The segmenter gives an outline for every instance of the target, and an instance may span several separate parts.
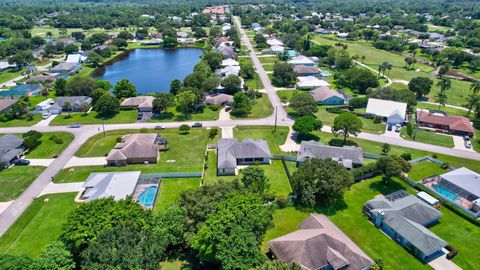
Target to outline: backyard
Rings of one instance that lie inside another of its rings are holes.
[[[442,174],[447,172],[449,170],[442,169],[440,165],[437,164],[427,160],[416,163],[414,165],[413,163],[411,171],[408,173],[408,177],[414,181],[419,181],[427,177],[437,174]]]
[[[133,110],[128,110],[126,111],[121,111],[115,115],[107,116],[103,117],[96,112],[92,110],[89,114],[79,113],[65,114],[59,115],[53,119],[50,123],[50,125],[68,125],[73,123],[84,124],[102,124],[102,117],[104,123],[107,124],[134,123],[137,117],[137,111]]]
[[[199,187],[201,179],[199,178],[163,178],[161,182],[160,188],[158,193],[154,209],[156,211],[164,210],[175,203],[179,196],[183,191],[191,189],[195,189]]]
[[[48,195],[35,199],[31,205],[27,209],[0,239],[0,254],[7,253],[22,255],[26,255],[35,257],[39,254],[41,249],[50,242],[55,240],[60,236],[62,226],[66,219],[70,211],[74,209],[77,204],[73,201],[77,193],[64,193],[62,194]]]

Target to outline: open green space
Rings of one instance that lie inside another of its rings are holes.
[[[433,162],[426,160],[414,164],[413,163],[412,168],[408,174],[409,178],[415,181],[419,181],[427,177],[437,174],[442,174],[448,171],[449,170],[442,169],[441,166]]]
[[[0,202],[4,202],[12,200],[16,198],[38,177],[43,171],[46,167],[28,166],[14,166],[0,171]]]
[[[214,111],[209,107],[205,107],[202,112],[189,114],[187,115],[177,112],[174,107],[170,107],[166,112],[152,116],[147,122],[156,122],[160,121],[164,122],[169,121],[200,121],[217,120],[219,115],[219,110]]]
[[[55,177],[54,181],[58,183],[67,182],[77,182],[84,181],[91,172],[128,171],[140,170],[144,173],[175,172],[199,172],[203,170],[205,150],[208,140],[208,130],[200,128],[196,129],[192,129],[190,133],[186,134],[179,134],[177,129],[168,129],[159,131],[149,130],[149,132],[157,132],[168,139],[168,150],[161,151],[159,161],[155,164],[133,164],[125,166],[117,167],[91,166],[67,168],[59,172]],[[117,130],[106,132],[106,137],[103,137],[103,133],[95,135],[85,142],[75,155],[82,157],[97,157],[106,155],[113,148],[116,143],[116,138],[126,134],[131,134],[140,132],[140,130]]]
[[[440,107],[440,110],[449,114],[456,115],[460,115],[464,116],[466,115],[468,111],[462,109],[449,107],[445,106],[446,107]],[[434,104],[431,104],[423,102],[417,102],[416,108],[421,108],[429,110],[439,110],[439,106]]]
[[[0,88],[2,88],[2,83],[13,79],[17,77],[21,76],[21,74],[24,70],[23,69],[19,70],[13,69],[7,69],[9,70],[1,71],[0,74]]]
[[[42,115],[37,114],[33,114],[35,115],[32,115],[32,120],[24,119],[15,119],[8,121],[4,122],[0,122],[0,126],[3,127],[17,127],[28,126],[32,126],[36,124],[40,121],[42,120]]]
[[[78,28],[66,28],[67,34],[65,37],[60,36],[60,28],[56,28],[48,25],[43,25],[45,26],[34,26],[32,30],[31,31],[32,36],[36,36],[47,37],[47,33],[49,32],[52,34],[52,38],[70,38],[72,32],[82,32],[87,36],[89,36],[95,33],[100,33],[104,32],[110,34],[116,34],[126,29],[122,28],[107,29],[99,28],[86,29]]]
[[[427,23],[428,31],[436,31],[445,32],[452,29],[451,27],[441,26],[434,25],[429,23]]]
[[[264,64],[262,65],[265,71],[273,71],[274,69],[274,64]]]
[[[273,112],[273,108],[267,95],[262,93],[261,97],[256,99],[254,104],[252,105],[252,109],[250,113],[247,115],[242,117],[231,115],[232,120],[233,119],[255,119],[262,118],[270,116]]]
[[[37,198],[33,202],[20,217],[0,239],[0,254],[4,253],[33,256],[34,257],[38,256],[42,248],[52,241],[56,240],[60,236],[62,225],[66,220],[70,211],[74,209],[78,205],[73,201],[77,193],[62,193],[64,194],[47,195]]]
[[[35,148],[27,153],[27,158],[54,158],[61,154],[66,147],[70,144],[74,137],[71,133],[65,132],[45,132],[40,139],[40,144]],[[56,136],[64,142],[60,144],[55,143],[54,141],[50,140],[51,136]]]
[[[282,162],[279,160],[272,160],[272,164],[268,165],[256,165],[265,171],[265,175],[269,178],[270,186],[270,190],[276,195],[288,196],[292,190],[284,168]],[[217,176],[216,172],[217,164],[217,156],[215,152],[209,150],[208,155],[208,166],[205,172],[204,181],[206,185],[217,183],[220,181],[225,181],[223,182],[231,181],[235,179],[240,179],[242,175],[241,169],[238,176]]]
[[[245,85],[250,89],[257,89],[257,90],[265,88],[262,82],[257,73],[255,73],[255,75],[253,79],[249,79],[244,81],[244,85]]]
[[[137,111],[133,110],[123,110],[118,113],[114,115],[103,117],[99,114],[97,112],[93,111],[87,114],[81,113],[63,114],[58,116],[50,122],[50,125],[68,125],[73,123],[86,124],[101,124],[103,118],[105,124],[132,123],[136,121],[137,115]]]
[[[250,138],[256,140],[261,139],[266,140],[269,145],[272,154],[278,154],[282,153],[278,145],[282,145],[285,143],[289,130],[287,127],[277,127],[277,128],[270,126],[239,126],[234,128],[233,133],[234,131],[234,137],[241,141],[247,138]]]
[[[179,196],[183,191],[191,189],[195,189],[199,187],[201,179],[199,178],[165,178],[161,180],[159,192],[158,192],[155,204],[155,211],[158,211],[166,209],[175,203]]]
[[[277,60],[278,62],[278,58],[274,56],[267,56],[265,57],[258,57],[259,61],[263,64],[270,63],[272,64],[276,62]]]
[[[415,134],[415,139],[407,135],[406,128],[402,128],[400,133],[401,137],[407,140],[415,141],[430,144],[453,148],[454,146],[453,138],[449,135],[441,134],[426,130],[418,128],[416,129]]]

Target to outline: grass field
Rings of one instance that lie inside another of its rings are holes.
[[[262,118],[270,116],[273,112],[273,108],[269,100],[267,95],[262,93],[262,97],[257,99],[256,100],[255,104],[253,104],[251,112],[246,116],[244,117],[240,117],[232,115],[231,116],[232,119],[255,119]]]
[[[61,154],[63,151],[70,143],[75,137],[70,133],[64,132],[47,132],[42,134],[44,135],[40,138],[41,144],[32,150],[27,153],[27,158],[54,158]],[[58,144],[49,139],[54,135],[64,140],[62,144]]]
[[[264,87],[263,83],[262,82],[257,73],[255,73],[255,78],[247,80],[244,81],[244,84],[250,89],[263,89]]]
[[[57,174],[54,181],[58,183],[65,182],[77,182],[84,181],[91,172],[124,171],[140,170],[144,173],[175,172],[198,172],[203,170],[204,155],[208,139],[208,131],[205,129],[192,129],[189,134],[179,134],[176,129],[167,129],[159,132],[163,136],[167,137],[169,146],[168,150],[160,152],[160,160],[155,164],[136,164],[120,167],[88,166],[86,167],[76,167],[64,169]],[[139,132],[139,130],[116,130],[107,132],[105,138],[102,133],[92,137],[80,148],[76,154],[78,156],[85,157],[104,156],[113,148],[116,143],[116,138],[125,134],[129,134]],[[158,132],[151,129],[150,132]]]
[[[77,193],[65,193],[63,194],[47,195],[36,199],[0,239],[0,254],[7,253],[22,255],[26,255],[36,257],[40,252],[42,248],[52,241],[56,240],[60,236],[63,223],[65,222],[70,211],[74,209],[77,204],[73,201]]]
[[[266,57],[260,57],[258,58],[262,64],[271,63],[273,64],[274,63],[279,60],[277,59],[279,58],[272,56],[268,56]]]
[[[453,138],[449,135],[444,135],[418,128],[416,131],[415,135],[415,139],[411,138],[406,132],[406,128],[402,128],[400,133],[401,137],[407,140],[410,140],[430,144],[453,148],[454,146]]]
[[[4,202],[12,200],[16,198],[38,177],[43,171],[46,167],[26,166],[14,166],[7,169],[0,171],[0,202]]]
[[[205,107],[202,113],[195,113],[186,115],[179,113],[172,107],[167,110],[167,112],[155,115],[147,121],[150,122],[154,122],[163,121],[161,122],[170,121],[200,121],[217,120],[219,115],[219,110],[215,111],[208,107]]]
[[[409,178],[415,181],[419,181],[427,177],[431,176],[435,174],[442,174],[448,171],[443,169],[437,164],[427,160],[426,161],[422,161],[414,164],[411,170],[408,174]]]
[[[87,124],[102,124],[102,116],[95,112],[96,111],[92,111],[88,114],[78,113],[72,113],[71,115],[65,114],[59,115],[54,119],[50,123],[50,125],[68,125],[72,123]],[[116,114],[111,116],[105,117],[104,123],[107,124],[132,123],[136,121],[137,115],[137,111],[133,110],[129,110],[125,111],[121,111]]]
[[[25,70],[7,69],[9,70],[1,71],[0,74],[0,88],[2,88],[2,83],[6,82],[22,75],[20,74]]]
[[[67,32],[67,34],[66,38],[70,38],[72,32],[82,32],[87,36],[89,36],[95,33],[98,33],[105,32],[109,34],[115,34],[127,28],[116,28],[109,30],[108,30],[101,28],[84,29],[80,28],[66,28]],[[32,36],[36,36],[47,37],[47,33],[50,32],[52,33],[52,38],[59,38],[61,37],[59,32],[60,30],[59,28],[55,28],[47,25],[43,26],[34,26],[32,30],[31,29]]]
[[[279,145],[284,144],[289,131],[288,127],[278,127],[275,132],[274,127],[270,126],[239,126],[234,128],[233,133],[234,131],[234,137],[240,140],[245,140],[243,139],[250,138],[256,140],[261,139],[266,140],[269,145],[272,154],[280,154],[281,152]]]
[[[42,116],[37,114],[34,114],[32,120],[22,119],[15,119],[5,122],[0,122],[0,126],[3,127],[17,127],[28,126],[32,126],[36,124],[40,121],[42,120]]]
[[[200,185],[200,178],[166,178],[161,180],[161,184],[160,188],[155,204],[155,211],[163,210],[174,204],[178,198],[181,192],[191,189],[197,189]]]

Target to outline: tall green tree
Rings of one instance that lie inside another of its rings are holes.
[[[297,95],[295,95],[291,98],[289,106],[300,116],[311,115],[315,114],[318,110],[318,107],[316,102],[312,96],[310,94],[306,93],[301,93]]]
[[[263,169],[259,167],[250,166],[242,170],[242,176],[241,181],[247,189],[251,190],[250,191],[262,194],[267,193],[270,187],[270,185],[269,180],[265,174],[264,170]]]
[[[296,119],[292,128],[298,133],[300,137],[304,137],[308,136],[311,132],[315,130],[319,130],[323,125],[321,121],[310,115],[306,115]]]
[[[362,128],[363,128],[363,124],[361,120],[357,116],[350,112],[344,112],[338,116],[334,119],[334,123],[332,127],[332,132],[335,136],[342,135],[344,137],[343,141],[343,145],[345,145],[347,138],[351,135],[356,136],[360,133]]]
[[[104,116],[110,116],[119,112],[120,107],[120,103],[118,99],[115,97],[107,93],[99,98],[96,102],[93,107],[93,109],[101,115]]]
[[[293,66],[287,63],[282,62],[278,62],[274,64],[272,83],[272,84],[279,87],[284,87],[289,86],[295,83],[296,79],[296,74],[294,71]]]
[[[238,92],[234,95],[233,104],[233,109],[231,113],[234,115],[239,116],[245,116],[249,114],[251,112],[252,108],[252,103],[251,99],[244,93],[242,92]]]
[[[475,94],[479,93],[480,91],[480,80],[477,80],[470,85],[470,90]]]
[[[401,175],[402,171],[406,173],[410,170],[411,166],[409,163],[402,158],[394,155],[386,157],[381,157],[381,158],[377,160],[376,165],[377,170],[379,170],[383,175],[383,179],[385,184],[387,184],[391,182],[391,178],[395,176],[397,177]]]
[[[119,81],[118,81],[113,89],[113,93],[118,99],[131,97],[135,97],[137,94],[137,90],[134,84],[132,83],[127,79],[123,79]]]
[[[195,94],[191,91],[184,91],[176,95],[175,99],[176,109],[177,111],[182,113],[187,114],[193,111],[195,103]]]
[[[75,263],[72,255],[63,242],[59,241],[54,241],[45,247],[41,252],[38,258],[34,263],[35,269],[42,270],[58,269],[59,270],[71,270],[75,269]]]
[[[416,93],[417,99],[419,99],[423,97],[423,96],[427,96],[430,92],[433,82],[430,78],[426,77],[416,77],[411,80],[410,81],[408,85],[409,90],[410,90]]]

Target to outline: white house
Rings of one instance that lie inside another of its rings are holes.
[[[231,75],[235,75],[238,76],[240,71],[240,67],[238,66],[227,66],[224,68],[220,69],[220,71],[219,72],[222,77],[226,77]]]
[[[68,63],[79,63],[79,64],[84,62],[84,61],[88,58],[80,54],[69,54],[65,62]]]
[[[282,41],[281,41],[276,38],[269,38],[271,39],[267,39],[266,43],[271,46],[282,46],[284,45]]]
[[[347,38],[348,37],[348,33],[337,33],[337,37],[340,38]]]
[[[296,88],[299,89],[315,89],[323,86],[326,87],[330,86],[330,85],[327,81],[316,78],[318,77],[312,76],[307,76],[305,77],[297,77],[298,81],[296,84]]]
[[[239,66],[239,62],[236,61],[236,60],[229,58],[227,59],[222,60],[221,66],[223,67],[230,66]]]
[[[289,64],[296,65],[314,66],[315,64],[316,63],[309,58],[305,56],[301,55],[298,56],[294,57],[290,60],[288,62]]]
[[[369,98],[366,110],[366,113],[371,115],[380,116],[386,119],[387,124],[391,125],[402,124],[406,119],[407,103],[397,102],[394,101]]]

